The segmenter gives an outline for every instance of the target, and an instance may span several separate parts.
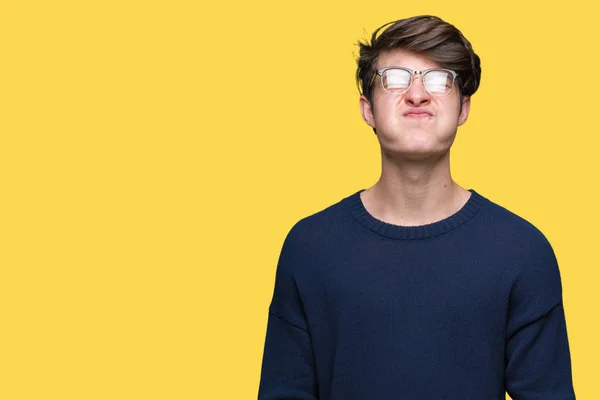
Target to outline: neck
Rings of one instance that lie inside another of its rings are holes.
[[[376,218],[395,225],[408,226],[426,225],[446,218],[458,211],[466,203],[471,193],[453,181],[450,173],[449,152],[438,158],[429,160],[409,161],[411,160],[393,161],[382,155],[382,175],[375,185],[361,193],[361,198],[366,209]]]

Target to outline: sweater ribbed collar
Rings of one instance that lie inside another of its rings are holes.
[[[453,214],[448,217],[430,224],[415,226],[402,226],[389,223],[377,219],[367,211],[360,197],[360,193],[366,189],[361,189],[353,194],[341,200],[349,209],[354,218],[365,227],[378,234],[389,238],[398,239],[416,240],[429,238],[443,234],[452,230],[458,227],[474,217],[484,204],[488,200],[473,189],[469,189],[471,195],[463,207]]]

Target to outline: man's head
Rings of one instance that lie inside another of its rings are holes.
[[[381,53],[397,49],[404,50],[424,57],[443,68],[451,69],[458,73],[456,85],[461,96],[470,96],[476,92],[479,86],[481,73],[480,60],[473,50],[469,41],[452,25],[434,16],[418,16],[388,23],[377,29],[373,34],[370,43],[359,42],[360,52],[356,76],[357,84],[361,93],[373,104],[373,92],[378,59]]]
[[[470,110],[470,96],[478,89],[481,73],[479,57],[473,52],[470,44],[455,27],[434,16],[419,16],[387,24],[376,30],[370,43],[360,43],[360,54],[356,78],[361,92],[360,105],[363,119],[376,133],[385,154],[414,160],[435,157],[447,153],[454,140],[458,127],[466,121]],[[377,35],[386,26],[382,33]]]

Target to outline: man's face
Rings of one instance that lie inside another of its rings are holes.
[[[458,126],[467,121],[470,105],[470,98],[464,97],[461,112],[459,90],[455,81],[453,91],[449,95],[441,97],[429,94],[424,88],[421,75],[417,74],[408,91],[402,94],[390,94],[384,91],[381,85],[381,77],[377,76],[374,81],[374,104],[370,104],[365,97],[361,96],[360,103],[362,115],[367,124],[375,129],[383,151],[392,155],[410,160],[418,160],[446,153],[453,143]],[[441,67],[426,58],[404,50],[394,50],[380,54],[376,68],[399,66],[421,71],[430,68]]]

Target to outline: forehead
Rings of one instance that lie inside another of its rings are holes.
[[[425,56],[401,49],[393,49],[380,53],[377,60],[377,69],[390,66],[400,66],[409,68],[415,70],[423,70],[429,68],[438,68],[441,66]]]

